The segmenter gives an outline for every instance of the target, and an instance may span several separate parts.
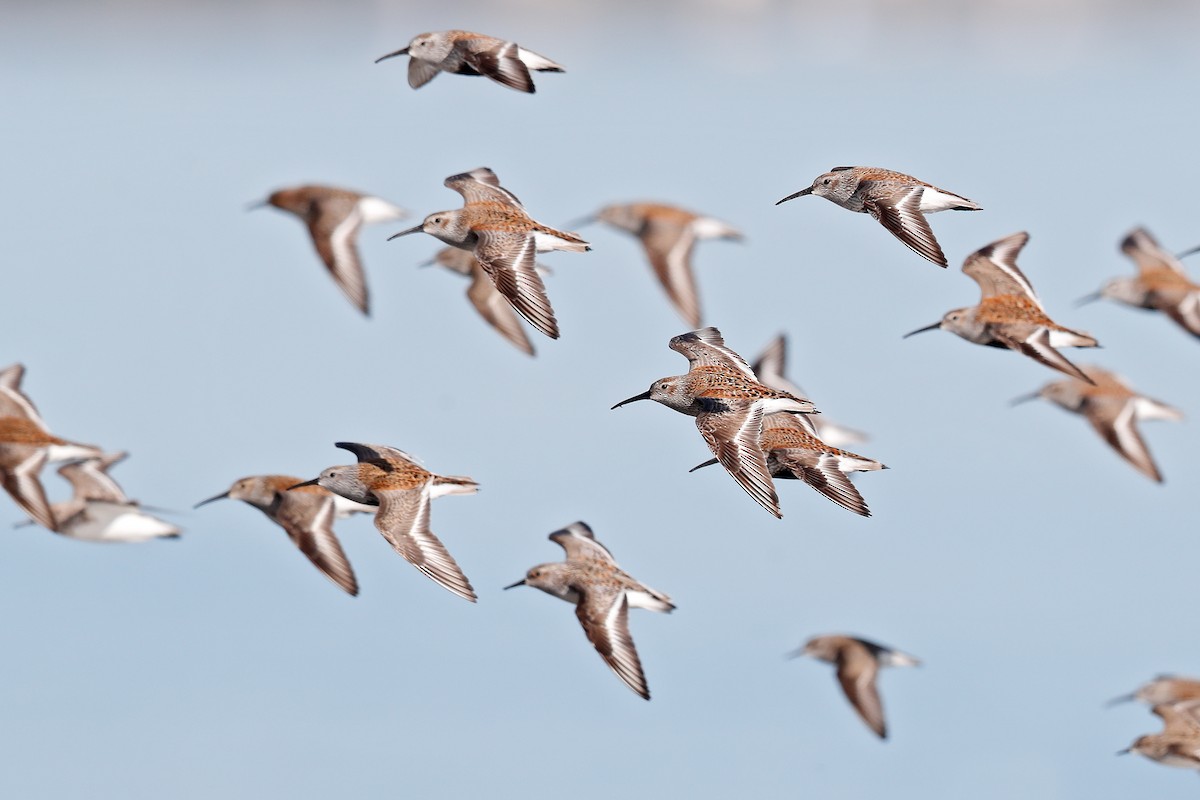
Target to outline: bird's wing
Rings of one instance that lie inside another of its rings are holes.
[[[890,232],[911,249],[928,260],[943,267],[947,267],[947,261],[924,215],[920,210],[920,205],[923,188],[918,186],[899,189],[883,200],[868,200],[864,205],[865,209]]]
[[[669,343],[669,347],[685,356],[693,368],[697,366],[719,366],[732,369],[753,380],[757,381],[755,374],[746,361],[738,354],[725,346],[723,338],[717,328],[710,326],[673,337]]]
[[[345,296],[364,314],[369,314],[369,298],[365,277],[356,245],[356,238],[363,221],[362,213],[357,209],[357,197],[347,197],[321,204],[321,213],[309,223],[309,231],[318,252],[333,279]]]
[[[490,277],[480,266],[473,268],[472,281],[467,290],[467,296],[473,306],[482,317],[509,342],[528,355],[534,355],[534,348],[516,312],[505,296],[499,292]],[[455,250],[463,253],[474,260],[471,254]]]
[[[535,88],[528,68],[520,58],[518,45],[512,42],[500,42],[493,48],[469,51],[464,54],[464,60],[479,73],[508,87],[527,93],[535,93]]]
[[[5,489],[19,506],[40,525],[52,531],[58,530],[57,524],[38,476],[46,461],[47,453],[45,449],[38,449],[10,470],[0,471],[0,479]]]
[[[1020,295],[1032,301],[1040,310],[1044,310],[1031,284],[1017,266],[1016,258],[1029,239],[1029,235],[1023,231],[991,243],[968,256],[961,269],[978,284],[984,299],[1000,295]]]
[[[490,168],[480,167],[467,172],[453,175],[445,179],[444,185],[461,194],[467,203],[482,202],[497,202],[523,209],[521,202],[514,194],[501,186],[498,177]]]
[[[590,527],[582,521],[578,521],[550,534],[548,538],[563,547],[566,553],[567,561],[590,560],[599,561],[616,564],[615,560],[608,549],[596,540]]]
[[[880,738],[886,738],[886,724],[882,705],[876,683],[878,665],[875,659],[866,648],[856,644],[850,644],[843,648],[838,660],[837,671],[837,678],[847,698],[863,720]]]
[[[1091,425],[1119,455],[1135,467],[1138,471],[1157,482],[1162,482],[1162,477],[1137,427],[1137,397],[1118,398],[1092,398],[1084,407],[1085,415]]]
[[[608,665],[622,681],[640,696],[649,701],[650,696],[642,667],[628,628],[628,601],[624,591],[616,587],[599,587],[594,585],[581,589],[582,598],[576,607],[576,614],[589,640]]]
[[[701,324],[701,311],[691,263],[691,254],[696,238],[691,226],[672,221],[660,221],[648,220],[639,235],[647,256],[656,275],[671,301],[688,324],[695,328]]]
[[[451,592],[472,602],[476,602],[476,595],[469,581],[443,544],[429,529],[429,494],[427,485],[416,489],[404,490],[377,490],[373,492],[380,502],[380,508],[375,519],[376,526],[397,552],[427,576]]]
[[[353,570],[332,528],[335,512],[333,496],[327,493],[283,491],[276,494],[277,504],[272,518],[285,530],[292,541],[314,566],[350,595],[357,595],[359,590]]]
[[[482,267],[494,283],[496,288],[512,305],[517,312],[541,332],[553,339],[559,338],[558,325],[543,283],[535,267],[536,238],[528,233],[486,230],[479,232],[475,254]]]
[[[742,409],[735,409],[717,413],[707,412],[699,414],[696,419],[696,425],[713,453],[734,479],[753,499],[778,518],[782,516],[777,495],[760,444],[763,412],[761,404],[756,403]]]

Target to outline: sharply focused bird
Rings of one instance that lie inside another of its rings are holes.
[[[562,66],[513,42],[463,30],[449,30],[423,33],[413,38],[407,47],[377,58],[375,63],[398,56],[409,55],[408,81],[411,88],[417,89],[429,82],[440,72],[468,75],[482,75],[511,88],[531,94],[536,91],[529,71],[564,72]]]
[[[461,194],[465,202],[461,209],[437,212],[426,217],[421,224],[390,236],[389,240],[419,232],[428,233],[446,244],[471,252],[494,283],[496,288],[529,323],[553,340],[559,337],[558,324],[535,264],[536,253],[557,250],[584,252],[591,249],[588,243],[573,233],[556,230],[533,220],[515,195],[502,187],[498,178],[491,169],[484,167],[448,177],[443,184]]]
[[[671,338],[669,347],[689,359],[688,374],[659,379],[647,391],[614,404],[613,409],[633,402],[649,399],[696,418],[696,425],[717,460],[749,495],[777,518],[782,516],[777,496],[761,443],[764,415],[778,413],[813,413],[817,410],[808,400],[763,385],[742,357],[726,346],[718,329],[709,327]]]
[[[806,195],[821,196],[848,210],[869,214],[908,247],[931,262],[946,268],[948,262],[924,215],[945,210],[983,210],[977,203],[902,173],[880,168],[856,166],[852,167],[836,167],[815,179],[811,186],[781,199],[776,205]]]
[[[576,615],[587,637],[608,665],[627,686],[647,701],[650,696],[643,669],[628,628],[628,610],[631,606],[669,614],[675,607],[668,596],[641,583],[619,568],[610,552],[596,540],[590,527],[581,520],[549,535],[549,539],[562,546],[566,554],[566,561],[542,564],[529,570],[525,578],[503,588],[508,589],[524,585],[531,586],[576,605]]]
[[[316,479],[294,485],[288,491],[299,491],[306,486],[319,486],[355,502],[380,508],[375,516],[376,527],[397,552],[427,576],[451,592],[472,602],[476,602],[476,595],[470,583],[446,548],[429,528],[429,505],[432,499],[446,494],[475,494],[479,485],[469,477],[436,475],[423,468],[408,453],[386,446],[337,441],[336,446],[351,452],[359,459],[357,464],[326,468]]]
[[[929,330],[944,329],[976,344],[1012,349],[1061,372],[1089,383],[1090,379],[1055,349],[1059,347],[1098,347],[1098,342],[1090,335],[1063,327],[1049,318],[1028,280],[1016,265],[1016,258],[1029,239],[1028,233],[1019,232],[989,244],[967,257],[962,270],[980,286],[982,296],[979,305],[950,311],[937,323],[910,332],[904,338]]]

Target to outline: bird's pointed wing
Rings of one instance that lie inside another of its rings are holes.
[[[496,202],[522,209],[522,204],[514,194],[501,186],[498,177],[490,168],[480,167],[464,173],[453,175],[445,179],[444,185],[459,193],[467,203],[482,202]]]
[[[1049,329],[1041,327],[1024,340],[1016,339],[998,331],[993,331],[993,336],[1004,345],[1036,360],[1045,365],[1090,384],[1095,384],[1089,377],[1049,344]]]
[[[702,413],[696,417],[696,425],[713,453],[734,479],[753,499],[778,518],[782,516],[777,495],[760,444],[763,412],[761,404],[756,403],[745,408],[716,413]]]
[[[1093,398],[1085,407],[1085,415],[1092,426],[1118,454],[1143,474],[1157,482],[1162,482],[1162,477],[1136,425],[1137,397],[1127,397],[1118,399]]]
[[[429,82],[441,71],[437,63],[424,60],[410,56],[407,73],[408,82],[411,88],[417,89]]]
[[[58,473],[72,484],[75,497],[83,500],[102,501],[120,504],[127,503],[129,498],[117,483],[106,471],[107,465],[99,458],[92,458],[81,461],[68,463],[58,469]],[[114,459],[107,464],[115,463]]]
[[[528,355],[534,355],[534,348],[513,307],[499,291],[489,276],[476,262],[472,275],[472,281],[467,291],[468,298],[480,315],[509,342]],[[463,253],[474,260],[471,254],[455,250]]]
[[[1121,242],[1119,249],[1134,261],[1140,273],[1144,274],[1167,270],[1186,277],[1186,272],[1180,260],[1171,253],[1162,248],[1155,238],[1144,228],[1139,227],[1130,232]]]
[[[1019,232],[989,244],[968,256],[961,270],[979,285],[983,299],[1001,295],[1017,295],[1025,297],[1034,303],[1039,310],[1044,310],[1031,284],[1017,266],[1016,261],[1018,254],[1028,241],[1029,233]]]
[[[468,51],[464,54],[464,60],[479,73],[508,87],[527,93],[535,93],[535,88],[529,70],[519,56],[519,48],[514,42],[501,42],[495,47],[484,50]]]
[[[1179,303],[1165,305],[1162,309],[1172,320],[1194,336],[1200,337],[1200,290],[1189,292]]]
[[[874,733],[881,738],[886,738],[886,725],[881,700],[877,689],[876,680],[878,669],[877,661],[864,646],[848,645],[843,649],[838,661],[837,678],[847,698],[863,720]]]
[[[47,430],[46,425],[33,402],[20,388],[25,371],[23,364],[16,363],[0,371],[0,416],[13,416],[25,418],[34,423],[42,429]]]
[[[404,451],[388,446],[346,442],[336,442],[335,446],[353,453],[359,462],[386,462],[390,459],[396,459],[405,461],[420,466],[419,460]]]
[[[940,266],[947,267],[947,261],[924,215],[919,209],[923,190],[919,185],[898,190],[883,200],[869,201],[864,204],[865,209],[890,232],[911,249],[923,257]]]
[[[757,381],[755,374],[745,360],[738,354],[725,346],[723,338],[717,328],[710,326],[673,337],[669,343],[669,347],[685,356],[693,368],[697,366],[719,366],[734,370],[751,379]]]
[[[58,531],[57,524],[38,476],[46,461],[47,455],[45,449],[39,449],[19,463],[11,470],[0,471],[0,478],[5,489],[17,504],[24,511],[40,525],[52,531]]]
[[[276,493],[277,504],[272,517],[286,532],[291,540],[316,568],[350,595],[355,596],[359,590],[354,572],[333,530],[332,524],[335,517],[334,497],[327,493],[285,491]]]
[[[592,560],[616,564],[615,560],[607,548],[596,540],[590,527],[582,521],[578,521],[550,534],[548,538],[562,547],[566,553],[567,561]]]
[[[476,602],[476,595],[469,581],[443,544],[429,529],[429,496],[426,485],[417,489],[403,490],[377,490],[373,492],[381,504],[375,520],[377,528],[398,553],[431,579],[453,593],[472,602]]]
[[[870,516],[870,512],[866,503],[847,475],[838,468],[835,456],[800,449],[772,451],[779,464],[787,468],[794,476],[842,507],[863,516]]]
[[[369,300],[365,277],[356,245],[356,238],[364,219],[357,206],[358,199],[355,195],[330,199],[320,205],[320,213],[309,225],[309,231],[317,250],[333,279],[345,296],[364,314],[369,314]]]
[[[648,220],[639,236],[647,256],[656,275],[671,301],[687,323],[695,328],[701,325],[701,310],[691,263],[691,254],[696,238],[690,225],[682,225],[674,221],[662,221]]]
[[[494,283],[496,288],[531,325],[552,339],[559,338],[558,325],[543,283],[535,267],[536,241],[533,235],[526,233],[487,230],[479,232],[475,254],[482,267]]]
[[[642,667],[628,628],[628,601],[624,591],[615,587],[591,586],[581,592],[582,598],[576,608],[576,614],[589,640],[608,665],[632,690],[648,701],[650,696]]]

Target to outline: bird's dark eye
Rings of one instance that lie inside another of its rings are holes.
[[[828,185],[830,184],[830,180],[828,179],[824,179],[823,182],[824,185]]]
[[[442,221],[443,220],[439,217],[435,217],[434,220],[435,223],[441,223]]]

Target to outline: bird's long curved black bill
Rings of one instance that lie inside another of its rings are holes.
[[[376,59],[373,63],[379,63],[384,60],[403,55],[408,55],[409,51],[408,47],[403,48],[403,49],[387,54]]]
[[[1009,404],[1011,406],[1015,406],[1034,400],[1041,398],[1041,391],[1039,390],[1028,394],[1022,395],[1012,399]]]
[[[267,200],[258,200],[260,201],[255,201],[247,205],[245,210],[250,211],[269,206],[270,202]]]
[[[1101,291],[1097,291],[1077,299],[1074,304],[1077,307],[1083,306],[1102,299],[1103,295]]]
[[[1178,253],[1176,258],[1181,258],[1200,252],[1200,246],[1198,246],[1182,252]]]
[[[574,219],[564,224],[564,230],[571,230],[593,224],[599,219],[595,214],[592,214]]]
[[[776,202],[775,206],[794,199],[799,197],[808,195],[812,193],[812,187],[808,187],[784,198]]]
[[[228,498],[229,492],[227,491],[204,500],[193,506],[194,510],[204,505],[217,500]]]
[[[905,334],[902,338],[906,339],[912,336],[921,333],[941,328],[941,321],[915,330]]]
[[[1124,703],[1134,701],[1136,698],[1136,694],[1131,693],[1113,698],[1105,703],[1105,707],[1110,707]]]
[[[689,474],[705,467],[711,466],[719,463],[719,459],[714,458],[697,465],[689,470]]]
[[[288,487],[286,491],[291,491],[291,490],[307,486],[314,486],[319,485],[319,478],[314,478],[314,479],[307,481],[302,482]]]
[[[415,233],[423,232],[423,225],[418,225],[414,227],[389,236],[387,240],[390,241],[395,239],[401,237]]]
[[[1118,751],[1114,754],[1119,756],[1128,754],[1132,752],[1132,748],[1127,748]]]
[[[609,409],[612,410],[622,406],[637,401],[651,399],[651,394],[649,390],[647,391],[619,402]]]
[[[505,591],[506,590],[527,584],[524,578],[520,580],[507,586],[503,587]]]

